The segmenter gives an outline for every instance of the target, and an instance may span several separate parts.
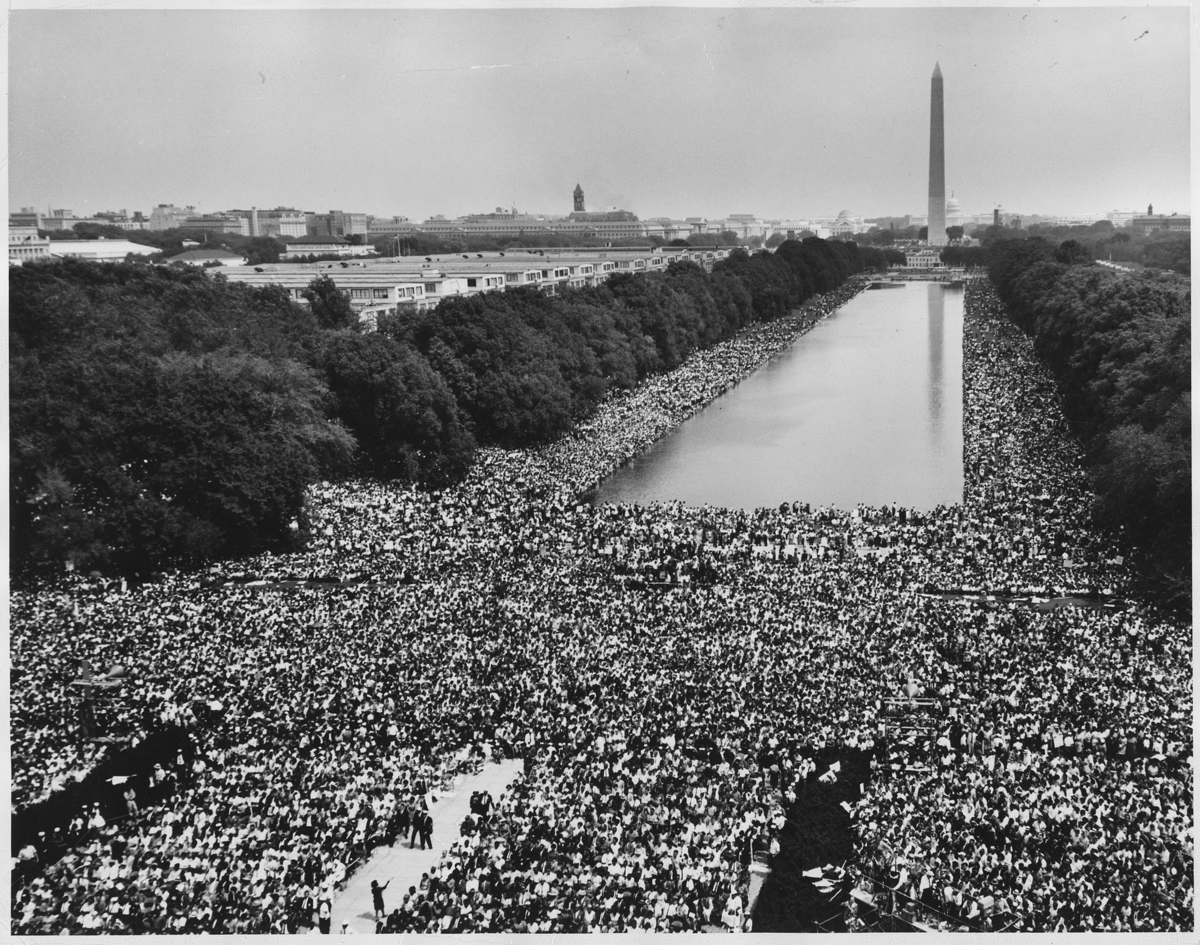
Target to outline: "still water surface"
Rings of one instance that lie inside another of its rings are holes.
[[[796,501],[848,509],[860,503],[878,506],[893,503],[922,510],[962,501],[962,291],[934,283],[910,283],[901,288],[862,292],[750,377],[699,412],[601,484],[596,500],[602,503],[670,501],[749,509]]]

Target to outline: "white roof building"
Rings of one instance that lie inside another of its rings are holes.
[[[286,251],[281,258],[287,260],[295,260],[311,255],[325,255],[354,256],[369,255],[375,253],[374,247],[368,244],[354,245],[339,237],[321,236],[305,236],[285,239]]]
[[[284,289],[294,301],[305,303],[304,292],[316,277],[327,276],[342,290],[365,323],[373,323],[379,314],[419,310],[433,306],[445,298],[530,286],[553,296],[561,289],[597,285],[616,273],[662,272],[674,261],[692,261],[710,271],[715,262],[727,256],[730,250],[711,247],[664,248],[658,249],[554,249],[400,257],[355,261],[328,261],[317,263],[284,263],[241,267],[222,273],[229,281],[259,286],[275,285]]]
[[[131,253],[138,256],[152,255],[160,252],[158,248],[120,239],[101,239],[95,240],[52,240],[49,247],[51,256],[77,258],[98,261],[122,261]]]
[[[164,260],[168,263],[179,263],[196,266],[204,266],[213,263],[223,266],[244,266],[247,260],[239,254],[215,247],[214,249],[195,249],[189,250]]]

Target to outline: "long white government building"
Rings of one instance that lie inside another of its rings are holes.
[[[674,261],[693,262],[710,272],[715,261],[727,257],[731,249],[710,247],[663,247],[659,248],[614,248],[526,249],[491,252],[375,259],[271,264],[208,270],[230,281],[257,286],[280,286],[296,301],[306,304],[303,294],[315,277],[326,276],[345,294],[365,325],[373,326],[379,315],[423,310],[436,305],[443,298],[530,286],[553,296],[563,287],[598,286],[614,274],[663,271]]]

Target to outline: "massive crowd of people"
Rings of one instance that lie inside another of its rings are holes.
[[[381,926],[386,931],[674,930],[747,927],[748,864],[776,848],[789,807],[818,774],[813,759],[830,745],[872,751],[877,768],[852,814],[860,869],[946,915],[989,896],[1024,929],[1192,929],[1191,639],[1187,629],[1128,599],[1129,576],[1110,539],[1091,525],[1086,477],[1047,376],[984,285],[968,288],[964,335],[964,502],[922,513],[890,508],[812,509],[799,503],[755,512],[679,506],[592,506],[579,498],[607,474],[792,341],[802,325],[842,304],[858,285],[812,301],[804,314],[757,327],[610,401],[568,437],[542,451],[486,451],[463,484],[432,494],[376,483],[323,484],[312,491],[313,546],[304,554],[239,561],[212,574],[182,574],[123,593],[86,583],[12,595],[12,778],[25,807],[117,749],[77,738],[78,666],[125,666],[128,680],[97,708],[98,724],[113,737],[137,740],[163,724],[186,726],[199,749],[173,792],[118,819],[88,823],[77,847],[14,890],[12,932],[289,931],[321,922],[346,873],[376,845],[402,836],[459,776],[497,755],[526,758],[526,774],[454,843],[424,889],[405,894]],[[902,694],[927,696],[924,726],[897,726],[880,705]],[[1045,611],[1021,601],[1090,591],[1095,601]],[[314,576],[360,578],[319,587],[290,580]],[[238,569],[257,581],[215,583]]]

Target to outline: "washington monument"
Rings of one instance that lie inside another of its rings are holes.
[[[931,245],[944,245],[946,240],[944,143],[943,82],[940,64],[935,63],[931,84],[930,156],[929,175],[929,197],[927,221],[927,242]]]

